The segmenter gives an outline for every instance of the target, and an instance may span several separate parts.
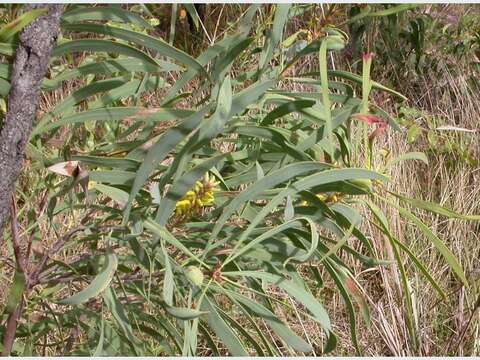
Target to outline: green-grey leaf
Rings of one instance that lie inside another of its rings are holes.
[[[52,123],[37,127],[32,132],[32,136],[49,131],[68,124],[83,123],[87,121],[118,121],[128,119],[140,121],[144,121],[148,120],[155,121],[166,121],[184,118],[192,114],[192,111],[180,109],[162,108],[121,107],[112,107],[110,108],[102,108],[85,111],[74,114],[64,117],[59,120]]]
[[[81,304],[98,295],[106,289],[107,289],[116,271],[118,265],[118,261],[116,255],[112,252],[111,252],[104,256],[106,263],[103,270],[98,274],[86,288],[77,293],[72,296],[65,299],[59,301],[58,303],[65,305],[77,305]]]
[[[120,327],[122,331],[128,340],[132,349],[136,354],[138,356],[142,356],[143,354],[141,347],[141,342],[135,337],[126,312],[123,305],[119,300],[113,288],[109,287],[104,293],[103,298],[107,306],[111,312],[114,318]]]
[[[18,270],[15,272],[12,284],[10,288],[8,296],[6,300],[6,305],[4,310],[4,314],[10,314],[14,312],[14,311],[21,302],[24,291],[26,284],[26,278],[24,273]]]
[[[119,203],[122,208],[124,207],[128,200],[128,193],[120,189],[114,187],[101,184],[95,184],[94,187],[97,190],[110,198],[118,203]]]
[[[180,124],[166,131],[148,151],[142,163],[139,168],[130,192],[128,203],[125,209],[123,218],[124,224],[128,220],[133,200],[144,184],[147,180],[150,174],[159,163],[164,160],[170,151],[188,134],[199,124],[208,110],[208,106],[191,115]]]
[[[201,64],[196,60],[186,53],[170,45],[161,39],[152,37],[148,35],[133,31],[106,25],[94,24],[69,24],[64,26],[67,30],[75,31],[95,33],[106,35],[132,42],[138,45],[149,48],[158,52],[158,54],[172,58],[194,69],[199,73],[207,77],[208,79],[208,74]]]
[[[213,230],[211,238],[215,238],[220,231],[223,225],[233,213],[239,209],[242,204],[254,198],[266,190],[273,188],[280,184],[293,178],[310,172],[324,170],[328,165],[315,162],[300,162],[289,165],[266,176],[256,182],[233,199],[231,203],[225,208],[221,216],[217,221]]]
[[[131,46],[120,43],[114,41],[93,39],[81,39],[79,40],[75,40],[64,42],[56,46],[52,51],[51,56],[54,57],[59,57],[71,53],[87,51],[90,52],[102,52],[115,53],[136,58],[154,66],[158,67],[159,65],[156,61],[145,53]]]
[[[100,326],[100,334],[98,343],[96,348],[95,351],[92,356],[97,357],[102,356],[103,354],[104,336],[104,319],[102,315]]]
[[[145,19],[131,11],[125,10],[116,6],[99,6],[95,7],[81,7],[67,11],[62,15],[61,19],[63,22],[72,23],[86,21],[98,21],[107,20],[129,24],[133,24],[148,29],[152,27]]]
[[[265,320],[275,333],[288,345],[297,351],[306,352],[312,352],[312,347],[297,335],[278,318],[275,314],[265,307],[254,301],[236,292],[228,291],[228,295],[229,295],[240,303],[244,305],[246,309]]]
[[[184,320],[192,320],[209,313],[206,311],[200,311],[196,309],[187,308],[183,308],[170,306],[165,306],[166,311],[171,315],[179,319]]]
[[[47,12],[47,9],[43,8],[35,9],[27,12],[22,15],[11,22],[0,27],[0,42],[8,42],[14,35],[18,33],[26,26],[32,22],[37,18]]]
[[[401,215],[413,222],[425,235],[433,244],[437,249],[445,260],[450,266],[452,270],[463,283],[468,287],[468,283],[461,265],[455,256],[447,246],[433,233],[431,229],[427,226],[419,219],[409,211],[397,205],[393,202],[386,199],[382,198],[387,203],[399,211]]]
[[[248,356],[248,353],[238,337],[214,308],[215,304],[214,306],[207,297],[202,303],[202,308],[208,311],[208,322],[210,326],[215,332],[222,342],[226,345],[230,352],[232,356]]]
[[[278,286],[286,291],[290,295],[296,299],[305,306],[324,329],[330,332],[331,328],[331,325],[329,317],[323,306],[317,301],[313,295],[304,288],[292,281],[290,281],[281,276],[265,272],[253,271],[232,271],[228,272],[223,272],[223,276],[232,276],[234,277],[241,276],[257,278]]]
[[[418,199],[409,198],[399,194],[393,192],[389,192],[398,198],[402,201],[408,203],[414,207],[418,208],[437,214],[451,218],[455,218],[465,220],[480,221],[480,215],[466,215],[458,213],[452,210],[442,206],[436,203]]]

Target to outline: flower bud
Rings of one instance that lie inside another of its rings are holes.
[[[204,280],[204,276],[202,272],[198,267],[194,266],[189,266],[185,272],[185,274],[188,280],[193,284],[197,286],[201,286]]]
[[[373,187],[372,182],[370,179],[355,179],[349,181],[354,185],[358,187],[362,190],[367,192],[371,192],[373,191]]]

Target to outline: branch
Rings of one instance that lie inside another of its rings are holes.
[[[11,210],[12,222],[12,241],[18,268],[23,271],[28,280],[28,275],[25,271],[26,262],[20,248],[15,203],[12,199],[15,183],[22,169],[25,148],[30,136],[32,125],[38,107],[40,87],[47,70],[51,51],[56,42],[59,31],[60,16],[63,12],[63,5],[43,5],[37,4],[30,7],[48,7],[48,13],[34,21],[22,31],[16,53],[11,79],[11,87],[8,99],[8,108],[4,123],[0,130],[0,244],[3,237],[3,231]],[[15,339],[18,322],[22,316],[24,301],[23,297],[8,318],[4,335],[2,356],[10,355]]]
[[[23,310],[24,303],[23,296],[19,303],[15,309],[9,316],[7,320],[3,342],[3,350],[0,356],[10,356],[11,350],[12,350],[15,338],[17,326]]]
[[[39,280],[39,276],[44,269],[50,256],[55,254],[62,249],[66,242],[76,233],[85,229],[84,225],[78,227],[71,230],[54,244],[50,250],[45,252],[44,256],[42,258],[39,263],[36,267],[32,272],[30,276],[29,289],[31,289],[38,284]]]
[[[24,157],[25,149],[32,129],[32,125],[38,105],[40,87],[47,70],[51,51],[56,42],[59,31],[60,17],[63,11],[63,5],[57,4],[49,5],[32,5],[32,7],[43,7],[48,6],[49,11],[47,15],[38,18],[29,25],[22,31],[16,53],[11,79],[11,87],[8,99],[8,108],[3,127],[0,130],[0,190],[0,243],[3,237],[3,231],[9,215],[10,202],[15,183],[21,171]]]
[[[12,195],[11,208],[11,222],[12,240],[12,244],[18,270],[24,274],[27,282],[27,288],[28,286],[28,276],[26,269],[27,260],[22,253],[19,235],[18,232],[18,224],[16,203],[14,198]],[[23,311],[24,304],[23,293],[21,299],[14,311],[8,316],[3,343],[3,347],[2,356],[9,356],[11,352],[14,343],[17,326]]]
[[[11,206],[11,223],[12,241],[12,245],[17,265],[18,269],[23,273],[24,273],[27,278],[28,275],[26,270],[27,260],[22,253],[19,235],[18,232],[18,225],[17,212],[16,203],[14,197],[12,197]]]

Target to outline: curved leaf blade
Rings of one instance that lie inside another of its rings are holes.
[[[70,10],[64,13],[61,18],[62,21],[68,23],[73,23],[87,21],[102,21],[107,20],[132,24],[148,29],[152,28],[149,22],[148,22],[140,16],[131,11],[128,11],[116,6],[98,6],[94,7],[82,7]]]
[[[63,27],[69,31],[90,32],[99,34],[112,36],[112,37],[121,39],[155,50],[158,54],[172,58],[196,70],[200,74],[208,78],[210,77],[203,66],[196,60],[186,53],[176,48],[162,40],[140,33],[133,31],[106,25],[94,24],[68,24]]]
[[[286,291],[290,295],[296,299],[301,303],[313,314],[314,318],[326,331],[331,332],[331,323],[328,314],[322,305],[317,301],[313,295],[304,288],[292,281],[290,281],[281,276],[265,272],[251,271],[230,271],[228,272],[223,272],[223,276],[229,276],[238,277],[236,276],[251,277],[261,279],[267,282],[278,286]]]
[[[104,268],[92,281],[86,288],[77,293],[72,296],[65,299],[59,301],[58,304],[69,305],[78,305],[86,302],[90,299],[98,295],[107,289],[117,269],[118,261],[116,255],[112,252],[111,252],[105,256],[106,264]]]
[[[139,59],[146,63],[159,68],[159,64],[152,58],[145,53],[131,46],[109,40],[89,39],[81,39],[79,40],[74,40],[68,41],[56,46],[52,51],[51,56],[54,57],[59,57],[71,53],[88,51],[86,52],[102,52],[115,53]]]

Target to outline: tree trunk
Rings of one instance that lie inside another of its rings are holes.
[[[3,126],[0,131],[0,244],[3,237],[3,231],[10,212],[10,204],[16,181],[21,171],[24,157],[24,151],[30,135],[39,100],[40,87],[47,70],[51,51],[56,42],[59,31],[60,16],[63,12],[63,5],[57,4],[48,5],[44,4],[31,5],[31,8],[48,7],[48,13],[34,21],[22,31],[16,53],[11,79],[11,87],[8,99],[8,107]]]

